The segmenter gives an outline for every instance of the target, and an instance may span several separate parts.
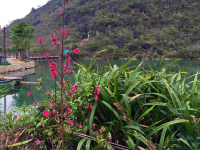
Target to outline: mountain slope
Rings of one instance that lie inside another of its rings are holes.
[[[69,48],[71,44],[76,43],[80,46],[83,54],[89,54],[101,49],[108,49],[108,55],[114,58],[129,56],[139,54],[138,57],[160,57],[161,55],[165,55],[165,57],[175,57],[192,58],[200,56],[199,50],[200,30],[200,16],[198,15],[200,10],[200,3],[196,0],[108,0],[74,0],[67,3],[65,23],[67,31],[71,30],[68,42],[65,46]],[[39,37],[43,37],[47,46],[51,49],[51,38],[50,34],[55,28],[59,34],[60,33],[62,24],[60,12],[62,9],[62,0],[51,0],[45,5],[37,9],[32,9],[31,13],[24,18],[23,19],[14,21],[12,25],[24,21],[30,25],[35,26],[35,38],[33,39],[32,48],[40,46],[37,41]],[[0,44],[2,44],[2,39],[0,36]],[[11,46],[11,42],[7,44]],[[10,32],[8,28],[8,35]],[[88,40],[90,42],[84,42]],[[36,48],[31,50],[36,50]]]

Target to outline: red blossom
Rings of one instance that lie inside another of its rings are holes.
[[[69,71],[67,69],[63,69],[62,72],[65,73]]]
[[[91,105],[89,106],[92,111],[93,107],[93,106]]]
[[[48,117],[49,115],[49,111],[47,110],[46,109],[43,113],[44,118],[45,117]]]
[[[60,48],[61,44],[59,41],[57,44]]]
[[[76,63],[78,62],[73,62],[74,65],[78,64]]]
[[[34,105],[36,105],[36,101],[34,99],[33,104]]]
[[[41,42],[39,43],[43,42],[43,38],[39,38],[38,42]]]
[[[75,66],[73,66],[72,68],[74,71],[75,67]]]
[[[76,89],[80,87],[76,84],[74,84],[74,86]]]
[[[31,96],[31,92],[28,92],[27,96],[30,97]]]
[[[75,72],[71,71],[70,74],[74,75],[74,73]]]
[[[73,121],[74,120],[70,120],[69,122],[72,126],[74,124]]]
[[[63,11],[61,11],[60,14],[61,16],[63,13]]]
[[[16,137],[18,137],[19,133],[20,132],[16,132],[15,136],[16,134]]]
[[[18,117],[17,115],[14,115],[14,116],[15,121]]]
[[[96,94],[95,96],[95,101],[99,100],[98,99],[98,96]]]
[[[53,110],[53,115],[56,111],[57,110]]]
[[[63,35],[67,34],[67,31],[65,29],[62,29],[62,34],[65,34]]]
[[[82,128],[82,125],[79,124],[78,127],[81,128]]]
[[[66,82],[70,82],[69,78],[68,80],[67,78]]]
[[[54,101],[52,99],[51,103],[51,106],[54,106]]]
[[[48,92],[50,91],[47,91],[44,93],[50,96],[52,94]]]
[[[76,54],[78,54],[80,52],[79,48],[76,48],[76,50],[75,48],[73,52]]]
[[[45,55],[47,58],[50,54],[51,53],[45,53]]]
[[[69,55],[68,60],[69,61],[71,61],[71,57]]]
[[[68,107],[67,106],[67,104],[65,103],[63,103],[64,108]]]
[[[55,117],[55,121],[57,121],[59,118],[60,117]]]
[[[52,36],[55,36],[55,34],[53,33],[49,34]]]
[[[40,141],[38,139],[36,142],[36,145],[39,145],[40,143]]]

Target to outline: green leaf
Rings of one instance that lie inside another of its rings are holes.
[[[153,106],[144,112],[137,120],[137,122],[150,112],[155,106],[156,105]]]
[[[182,119],[178,119],[180,120],[176,120],[168,122],[157,127],[151,132],[147,135],[147,139],[148,138],[158,131],[169,126],[174,124],[188,122],[188,120]]]
[[[21,145],[26,144],[34,139],[29,139],[31,140],[28,140],[21,142],[16,143],[12,145],[7,146],[9,147],[12,147]]]
[[[189,147],[191,148],[189,149],[193,149],[187,141],[188,140],[185,140],[181,138],[177,139],[180,141],[181,141]]]
[[[146,134],[138,127],[133,125],[127,125],[123,127],[123,128],[127,129],[125,128],[131,129],[129,128],[136,130],[140,132],[144,135]]]
[[[102,138],[105,139],[110,131],[111,131],[113,125],[115,121],[115,119],[109,127],[108,127],[104,133]]]
[[[106,105],[112,112],[113,110],[113,112],[116,116],[119,120],[120,119],[119,115],[116,110],[111,107],[107,102],[103,101],[101,102]]]
[[[90,150],[90,144],[92,140],[87,140],[85,148],[87,149],[85,150]]]
[[[159,145],[159,150],[163,150],[163,146],[165,138],[166,130],[167,132],[167,127],[163,129],[160,140]]]
[[[77,150],[80,150],[83,144],[83,143],[88,139],[84,138],[78,143]]]
[[[94,118],[94,114],[98,103],[98,101],[95,101],[93,107],[93,108],[90,114],[89,122],[88,123],[89,135],[92,136],[92,127]]]

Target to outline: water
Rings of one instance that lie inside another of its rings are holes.
[[[35,88],[35,86],[40,87],[40,85],[15,85],[13,89],[8,93],[8,95],[0,99],[0,103],[3,105],[0,105],[0,113],[7,112],[8,112],[13,108],[20,107],[24,105],[32,105],[33,101],[32,97],[27,98],[27,94],[30,90],[33,96],[35,101],[37,102],[44,97],[44,93],[45,91],[43,88],[39,94]],[[39,61],[38,63],[39,67],[35,68],[34,70],[36,74],[26,77],[24,77],[24,81],[38,82],[37,79],[41,77],[42,77],[44,85],[47,90],[50,88],[54,89],[54,80],[53,80],[51,75],[50,74],[49,66],[47,61]],[[168,71],[176,72],[181,71],[187,72],[191,75],[192,75],[198,71],[200,67],[200,60],[179,60],[174,64],[169,67]],[[158,60],[147,60],[149,61],[144,61],[142,67],[146,68],[144,69],[149,69],[158,70],[160,61]],[[115,63],[117,66],[122,66],[122,62],[122,61],[119,60],[109,60],[109,63],[106,63],[105,68],[105,69],[109,69],[108,68],[111,63],[112,67]],[[93,70],[98,68],[100,70],[102,69],[104,62],[103,60],[97,60],[97,61],[91,69]],[[135,60],[137,61],[132,61],[129,67],[133,68],[138,65],[142,61],[140,60]],[[91,60],[81,60],[81,61],[85,66],[89,66]],[[174,61],[163,61],[163,66],[172,62]],[[60,60],[57,60],[56,63],[60,64]],[[123,61],[125,63],[128,61],[126,60]],[[59,64],[57,68],[60,68]],[[76,70],[78,69],[76,66]],[[28,71],[30,70],[25,70]]]

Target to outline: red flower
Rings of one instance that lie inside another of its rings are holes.
[[[68,60],[69,61],[71,61],[71,57],[69,55]]]
[[[78,62],[73,62],[74,65],[78,64],[76,63]]]
[[[60,48],[61,44],[59,41],[57,44]]]
[[[76,89],[80,87],[76,84],[74,84],[74,85]]]
[[[34,99],[33,104],[34,105],[36,105],[36,101]]]
[[[54,101],[52,99],[51,103],[51,106],[54,106]]]
[[[41,42],[39,43],[43,42],[43,38],[39,38],[38,42]]]
[[[53,33],[49,34],[52,36],[55,36],[55,34]]]
[[[53,115],[56,111],[57,110],[53,110]]]
[[[62,34],[65,34],[63,35],[67,34],[67,31],[65,29],[62,29]]]
[[[70,82],[69,78],[68,80],[67,78],[66,82]]]
[[[67,104],[65,103],[63,103],[64,108],[68,107],[67,106]]]
[[[63,13],[63,11],[61,11],[60,14],[61,16]]]
[[[74,71],[75,67],[75,66],[73,66],[72,68]]]
[[[68,2],[68,0],[65,1]]]
[[[71,71],[70,74],[74,75],[74,73],[75,72]]]
[[[65,88],[61,89],[64,91],[67,89]]]
[[[36,145],[39,145],[40,143],[40,141],[38,139],[36,142]]]
[[[89,106],[92,111],[93,107],[93,106],[91,105]]]
[[[49,115],[49,111],[45,110],[43,113],[43,116],[48,117]]]
[[[44,93],[50,96],[52,94],[47,91]]]
[[[15,121],[18,117],[17,115],[14,115],[14,116]]]
[[[98,99],[98,96],[96,94],[95,96],[95,101],[99,100]]]
[[[79,124],[78,127],[81,128],[82,128],[82,125]]]
[[[16,134],[16,137],[18,137],[19,133],[20,132],[16,132],[15,136]]]
[[[30,97],[31,96],[31,92],[28,92],[27,96]]]
[[[79,48],[76,48],[76,50],[75,48],[73,52],[76,54],[78,54],[80,52]]]
[[[65,73],[69,71],[67,69],[63,69],[62,72]]]
[[[45,55],[47,58],[50,54],[51,53],[45,53]]]
[[[70,120],[69,122],[72,126],[73,124],[73,120]]]
[[[55,121],[57,121],[59,118],[60,117],[55,117]]]

